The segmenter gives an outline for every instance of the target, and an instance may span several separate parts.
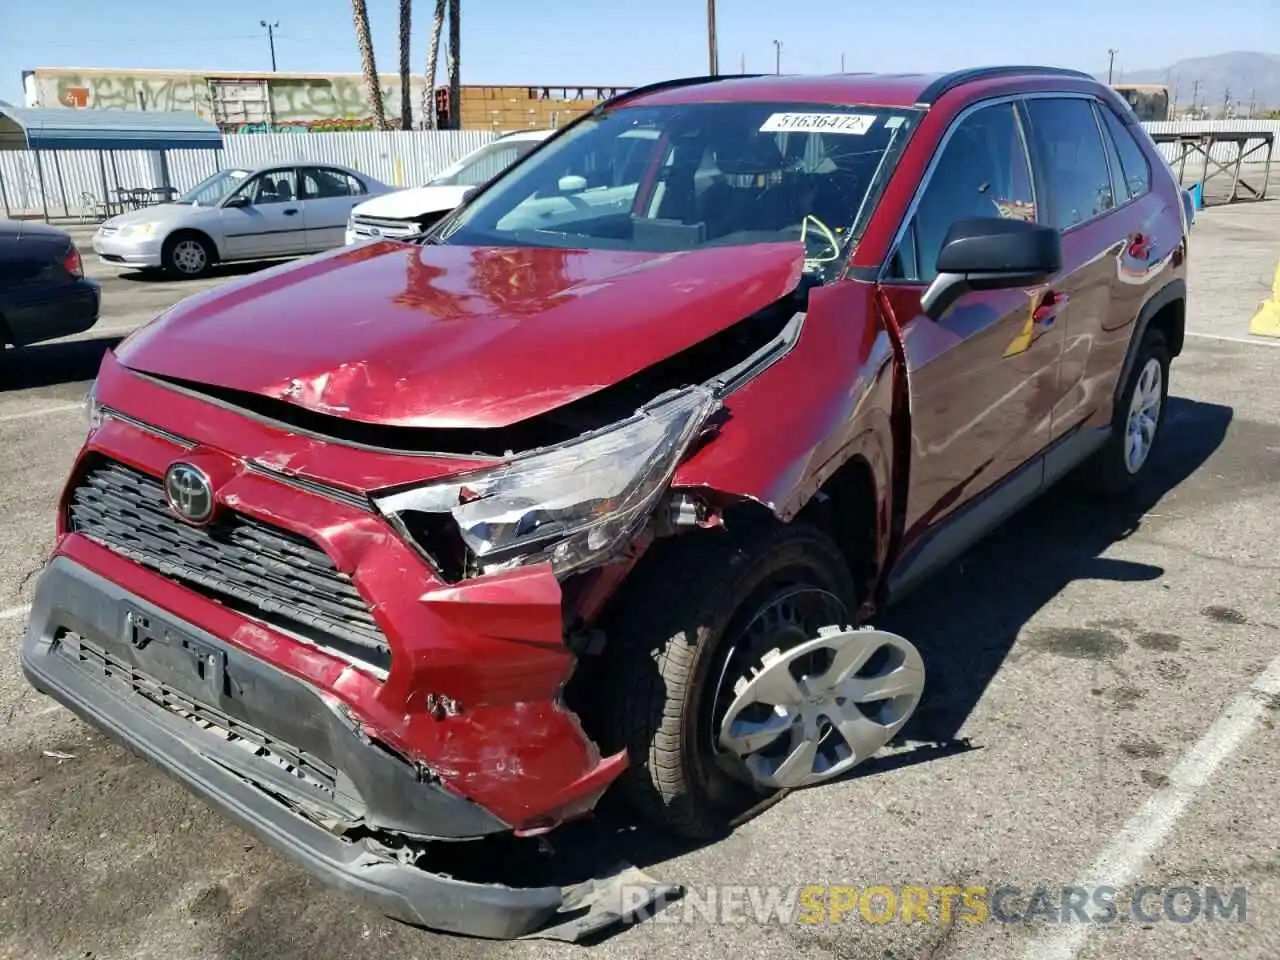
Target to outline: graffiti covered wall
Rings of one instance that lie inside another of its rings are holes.
[[[35,106],[100,109],[191,111],[222,126],[228,132],[325,132],[375,129],[375,124],[362,76],[356,75],[255,74],[243,75],[150,71],[37,69],[34,73]],[[400,114],[401,94],[398,76],[380,76],[386,114],[394,121]],[[415,123],[420,122],[423,84],[420,78],[410,84]]]

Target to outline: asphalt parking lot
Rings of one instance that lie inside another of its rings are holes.
[[[1280,956],[1280,435],[1280,342],[1249,337],[1248,318],[1269,291],[1280,253],[1280,202],[1209,209],[1195,226],[1188,346],[1173,368],[1169,419],[1155,477],[1129,499],[1103,510],[1058,490],[1017,517],[880,624],[918,643],[931,673],[926,697],[901,746],[844,782],[791,795],[717,844],[674,854],[633,844],[629,852],[653,876],[690,887],[687,903],[587,949],[542,941],[505,944],[442,937],[389,922],[319,885],[219,818],[175,785],[27,687],[18,670],[18,647],[36,575],[52,544],[54,502],[85,429],[78,406],[104,350],[173,301],[223,280],[171,283],[88,264],[103,281],[105,312],[95,331],[6,358],[0,369],[0,490],[5,505],[0,540],[0,956],[26,960],[375,958],[757,957],[802,958],[1228,957],[1267,960]],[[833,900],[870,887],[1018,887],[1002,907],[1006,919],[1028,912],[1034,888],[1150,885],[1149,921],[1126,914],[1113,923],[987,922],[872,922],[855,907],[838,924],[743,920],[764,891],[836,884]],[[1186,906],[1165,912],[1163,894],[1177,887],[1245,893],[1247,910],[1211,920]]]

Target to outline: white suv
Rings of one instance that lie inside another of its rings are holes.
[[[345,240],[347,245],[371,239],[407,237],[419,233],[460,204],[469,190],[491,179],[552,134],[554,130],[531,130],[506,134],[474,151],[443,170],[422,187],[400,190],[371,199],[354,207],[347,223]]]

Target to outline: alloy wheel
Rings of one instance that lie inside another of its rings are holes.
[[[1145,463],[1153,446],[1159,423],[1163,396],[1163,369],[1158,359],[1153,357],[1148,359],[1140,374],[1131,399],[1126,428],[1125,465],[1130,474],[1136,474]]]

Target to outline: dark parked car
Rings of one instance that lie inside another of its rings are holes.
[[[105,357],[94,388],[90,430],[60,504],[58,547],[40,582],[22,655],[29,681],[165,768],[223,812],[325,878],[410,921],[499,938],[547,924],[564,902],[560,887],[507,887],[456,869],[484,837],[535,837],[583,815],[615,784],[644,816],[684,836],[710,837],[777,788],[821,783],[866,759],[900,730],[924,693],[924,663],[909,639],[862,626],[1067,473],[1109,497],[1151,470],[1165,414],[1171,360],[1183,349],[1188,227],[1179,187],[1121,97],[1083,73],[1014,66],[929,76],[731,77],[675,81],[628,92],[563,128],[414,242],[368,242],[187,299]]]
[[[13,220],[0,220],[0,346],[21,346],[74,334],[90,328],[97,322],[100,302],[100,285],[84,276],[81,257],[70,235],[64,231],[47,225]]]

